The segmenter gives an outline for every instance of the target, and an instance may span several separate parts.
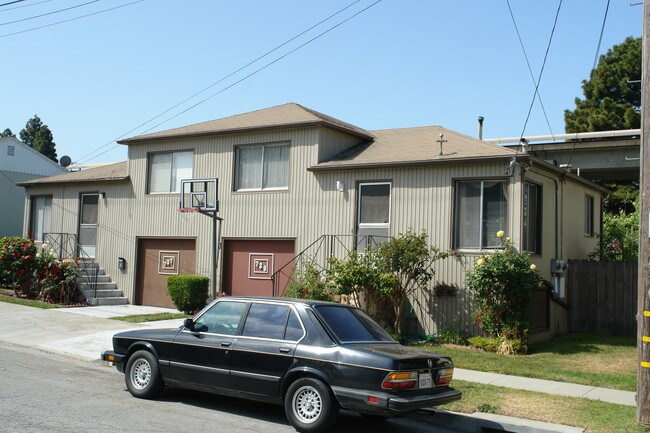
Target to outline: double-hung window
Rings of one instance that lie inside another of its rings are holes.
[[[235,190],[239,191],[272,190],[288,189],[289,167],[289,144],[266,144],[268,145],[246,146],[236,147],[236,169]]]
[[[529,252],[539,254],[541,253],[541,232],[542,220],[541,216],[542,202],[542,186],[526,181],[524,189],[524,208],[523,223],[524,229],[523,250]]]
[[[180,192],[181,179],[192,179],[193,151],[183,151],[181,152],[157,153],[149,155],[149,177],[148,181],[149,189],[149,193],[176,193]]]
[[[487,181],[475,180],[473,181],[457,181],[455,185],[454,230],[454,248],[476,250],[484,248],[494,248],[500,246],[496,235],[499,230],[507,231],[507,180],[493,180]]]

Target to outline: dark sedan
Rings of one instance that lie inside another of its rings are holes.
[[[113,351],[102,352],[102,359],[113,363],[125,376],[126,386],[134,397],[153,398],[165,385],[174,386],[284,405],[286,417],[298,431],[321,432],[335,423],[340,408],[356,411],[365,416],[379,418],[406,414],[416,410],[461,399],[461,393],[449,386],[453,373],[453,365],[449,357],[400,345],[360,309],[336,303],[278,298],[245,298],[226,297],[216,300],[178,329],[141,330],[118,333],[113,338]]]

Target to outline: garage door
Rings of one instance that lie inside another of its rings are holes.
[[[139,305],[145,305],[175,308],[167,292],[166,280],[170,275],[187,274],[195,274],[196,270],[195,261],[195,239],[169,239],[138,239],[136,296],[135,303]]]
[[[272,296],[273,292],[271,277],[273,273],[291,261],[295,257],[294,240],[279,240],[260,239],[256,240],[224,240],[224,268],[223,291],[228,294],[238,296]]]

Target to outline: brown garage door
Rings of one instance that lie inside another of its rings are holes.
[[[295,254],[294,247],[294,240],[278,240],[261,239],[257,240],[225,240],[224,245],[224,269],[223,290],[226,294],[241,296],[272,296],[273,292],[271,277],[273,273],[292,260]]]
[[[196,270],[195,261],[195,239],[139,239],[138,244],[136,296],[135,303],[139,305],[145,305],[175,308],[167,292],[166,280],[170,275],[185,274],[195,274]]]

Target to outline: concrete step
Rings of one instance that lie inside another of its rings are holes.
[[[78,276],[78,281],[86,283],[91,283],[96,280],[99,283],[108,283],[112,282],[112,279],[110,275],[105,275],[105,274],[94,276],[96,275],[87,275],[83,273],[79,275]]]
[[[106,275],[105,270],[101,268],[95,269],[91,268],[85,269],[86,268],[81,268],[78,270],[78,274],[84,276],[92,276],[99,275],[97,276]]]
[[[128,299],[124,297],[107,297],[105,298],[88,298],[88,302],[92,305],[100,306],[105,305],[128,305]]]
[[[118,289],[98,289],[94,294],[96,298],[115,297],[122,297],[124,296],[122,291]]]
[[[95,285],[97,290],[117,290],[117,284],[113,282],[99,282]],[[77,287],[84,291],[95,291],[95,286],[92,282],[87,282],[77,279]]]

